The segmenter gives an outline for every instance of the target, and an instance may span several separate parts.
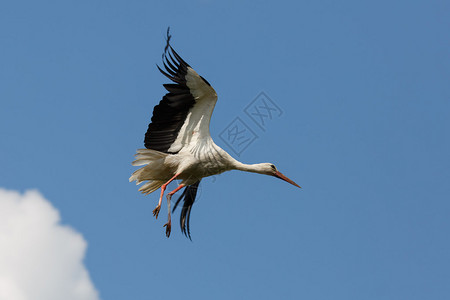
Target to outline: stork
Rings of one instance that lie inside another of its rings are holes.
[[[189,225],[191,208],[195,200],[199,184],[202,178],[222,173],[231,170],[238,170],[274,176],[300,188],[296,183],[278,171],[272,163],[244,164],[235,159],[214,143],[210,135],[209,127],[211,116],[217,100],[217,94],[210,84],[184,61],[171,46],[169,28],[167,32],[167,42],[163,54],[163,62],[164,70],[157,66],[160,72],[170,79],[173,83],[163,85],[168,92],[154,108],[153,115],[144,139],[145,149],[138,149],[132,166],[143,166],[131,175],[130,182],[135,181],[137,185],[145,182],[138,190],[147,195],[161,188],[158,205],[153,211],[154,218],[158,218],[164,193],[169,183],[176,179],[181,181],[175,189],[167,194],[168,220],[165,225],[168,238],[171,232],[171,198],[178,190],[185,189],[174,205],[172,213],[183,199],[183,205],[180,218],[181,231],[191,239]]]

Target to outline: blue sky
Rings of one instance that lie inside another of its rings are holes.
[[[200,1],[14,1],[0,3],[0,137],[0,188],[21,192],[36,188],[61,215],[61,222],[79,232],[88,244],[83,262],[101,299],[173,299],[177,298],[220,299],[445,299],[450,297],[449,185],[450,173],[450,38],[450,5],[444,1],[277,1]],[[271,162],[301,186],[301,190],[274,178],[234,171],[203,180],[198,201],[192,210],[191,225],[192,243],[174,226],[170,240],[164,234],[165,205],[157,221],[151,216],[159,195],[142,196],[128,178],[135,168],[130,165],[136,149],[143,147],[143,138],[154,106],[163,97],[166,80],[154,66],[160,62],[166,28],[171,25],[174,48],[193,68],[213,85],[219,96],[211,125],[212,135],[218,145],[231,152],[218,135],[238,116],[258,137],[238,158],[246,163]],[[272,119],[262,131],[243,111],[262,90],[284,113]]]

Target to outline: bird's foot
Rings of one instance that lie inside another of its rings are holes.
[[[166,227],[166,235],[168,239],[170,237],[171,229],[171,222],[170,220],[162,227]]]
[[[153,215],[157,220],[161,207],[161,205],[158,205],[153,211]]]

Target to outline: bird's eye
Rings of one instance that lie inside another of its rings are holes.
[[[270,165],[273,170],[275,171],[276,169],[276,167],[272,164]]]

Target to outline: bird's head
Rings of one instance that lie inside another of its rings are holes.
[[[281,179],[297,187],[301,188],[300,186],[290,179],[285,176],[285,175],[278,171],[274,164],[270,163],[260,163],[262,164],[257,164],[260,171],[259,173],[267,175],[270,175]]]

